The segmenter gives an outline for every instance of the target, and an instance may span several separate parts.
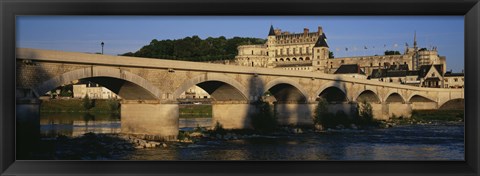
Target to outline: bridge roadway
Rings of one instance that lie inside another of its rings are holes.
[[[196,85],[207,91],[212,97],[213,122],[220,122],[226,128],[251,128],[249,116],[257,111],[252,103],[257,100],[267,91],[272,94],[276,112],[280,124],[311,125],[317,101],[319,97],[325,98],[330,104],[329,110],[333,112],[342,111],[348,114],[355,112],[358,102],[366,101],[372,104],[375,119],[387,119],[393,116],[411,117],[411,110],[424,109],[436,109],[444,107],[464,99],[464,89],[425,88],[368,80],[352,78],[344,76],[311,72],[216,64],[131,57],[21,48],[17,48],[16,62],[17,72],[17,110],[23,114],[36,113],[38,108],[38,101],[32,101],[49,91],[63,85],[71,84],[76,80],[88,80],[99,84],[113,91],[123,98],[121,105],[122,133],[141,134],[167,139],[174,139],[178,133],[178,97],[192,86]]]

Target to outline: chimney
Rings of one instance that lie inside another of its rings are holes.
[[[322,35],[323,34],[323,30],[321,26],[318,26],[318,31],[319,35]]]
[[[309,29],[308,28],[304,28],[304,35],[307,35],[309,33]]]

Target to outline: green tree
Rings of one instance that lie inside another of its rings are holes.
[[[88,94],[87,94],[82,101],[83,101],[82,103],[85,110],[88,110],[94,107],[94,100],[91,100],[88,96]]]
[[[254,129],[259,131],[262,132],[271,132],[275,130],[277,126],[277,121],[276,117],[269,104],[266,102],[259,100],[255,103],[258,111],[252,118],[252,125]]]
[[[335,58],[334,53],[331,51],[329,51],[329,58]]]
[[[400,52],[398,51],[393,51],[387,50],[383,53],[386,55],[400,55]]]
[[[359,117],[364,121],[370,122],[373,121],[374,116],[373,115],[373,110],[371,104],[369,102],[363,101],[359,106],[359,112],[360,116]]]

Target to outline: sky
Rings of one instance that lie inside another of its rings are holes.
[[[139,50],[143,46],[149,44],[151,40],[180,39],[189,36],[197,35],[201,38],[224,36],[230,38],[237,36],[242,37],[253,37],[266,39],[271,25],[282,30],[297,33],[303,33],[303,28],[309,28],[311,33],[317,31],[318,26],[322,26],[323,30],[327,37],[327,43],[336,57],[375,55],[383,55],[384,50],[397,50],[404,53],[406,42],[412,48],[415,32],[417,37],[417,43],[420,48],[428,48],[437,47],[439,55],[447,57],[447,70],[451,69],[455,72],[461,72],[464,68],[464,16],[458,16],[17,16],[16,31],[16,46],[22,48],[31,48],[91,53],[102,52],[100,42],[104,42],[104,53],[110,55],[116,55]]]

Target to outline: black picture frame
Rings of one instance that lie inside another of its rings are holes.
[[[39,0],[35,1],[27,0],[0,0],[0,9],[1,13],[0,28],[1,41],[0,48],[1,57],[0,64],[0,172],[4,175],[184,175],[461,175],[468,176],[479,175],[480,164],[479,159],[480,149],[479,126],[479,101],[478,86],[480,82],[479,65],[480,53],[480,4],[478,0],[326,0],[317,1],[309,0],[232,0],[228,1],[218,0],[209,0],[199,1],[191,0],[163,1],[141,0],[107,0],[103,1],[87,0]],[[199,161],[35,161],[15,160],[15,19],[16,15],[465,15],[465,105],[465,161],[321,161]]]

